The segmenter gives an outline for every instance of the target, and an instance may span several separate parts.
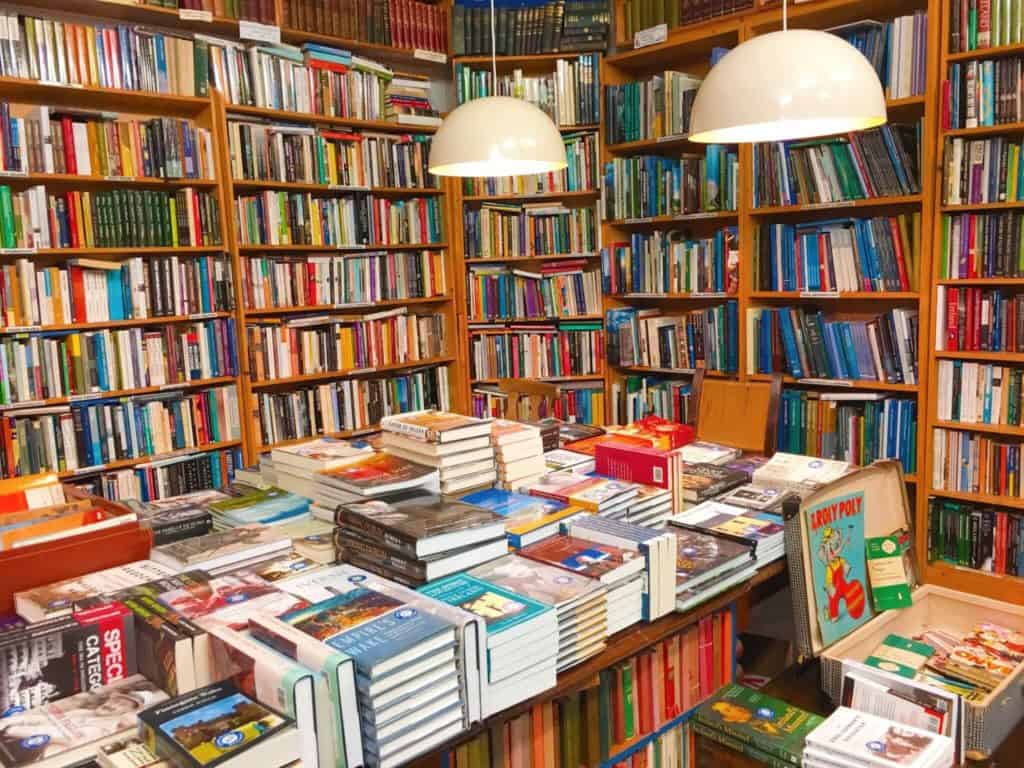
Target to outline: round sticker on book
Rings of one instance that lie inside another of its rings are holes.
[[[886,746],[884,742],[876,740],[873,740],[866,743],[866,746],[870,751],[878,753],[886,753]]]
[[[554,579],[556,583],[562,584],[566,584],[571,583],[571,578],[566,576],[559,576]]]
[[[366,580],[366,576],[361,574],[356,574],[348,577],[349,582],[356,584],[360,583]]]
[[[884,553],[891,555],[896,552],[896,543],[891,539],[886,539],[882,542],[881,547]]]
[[[71,604],[69,599],[65,598],[62,598],[51,601],[47,604],[48,608],[54,609],[58,609],[62,608],[67,607]]]
[[[765,496],[770,497],[777,495],[778,491],[772,488],[767,488],[762,491]]]
[[[756,710],[755,715],[758,719],[769,721],[774,720],[776,716],[774,711],[770,708],[766,707],[761,707]]]
[[[216,747],[223,750],[235,748],[245,741],[245,736],[240,730],[233,730],[219,735],[215,737],[214,742]]]
[[[230,593],[232,594],[227,594],[224,598],[228,604],[234,604],[238,603],[243,602],[248,599],[248,595],[244,593]]]
[[[50,741],[50,736],[46,734],[37,734],[21,740],[20,745],[23,749],[30,750],[35,750],[46,746]]]
[[[808,463],[808,467],[811,469],[817,469],[823,467],[823,462],[819,460],[814,460]]]
[[[407,620],[417,616],[417,610],[410,607],[403,607],[395,612],[395,617],[400,620]]]

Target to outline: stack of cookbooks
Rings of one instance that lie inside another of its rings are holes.
[[[440,492],[447,494],[454,494],[474,488],[491,485],[497,478],[494,457],[494,447],[491,442],[491,421],[443,411],[427,410],[386,417],[381,420],[382,444],[390,453],[420,464],[434,468],[439,472]]]
[[[469,568],[501,556],[507,551],[504,520],[489,510],[422,490],[413,490],[361,502],[340,505],[336,513],[335,547],[339,562],[347,562],[403,584],[414,586]]]
[[[491,441],[494,447],[497,470],[497,484],[499,488],[507,490],[516,490],[535,481],[546,472],[542,439],[538,428],[524,423],[499,419],[492,422]]]
[[[693,507],[670,519],[669,523],[674,523],[720,537],[731,537],[738,540],[756,544],[755,559],[759,568],[784,556],[785,552],[783,519],[779,511],[761,511],[712,500]]]
[[[676,538],[676,611],[685,611],[752,577],[756,572],[756,562],[754,558],[755,545],[741,540],[708,534],[697,529],[681,525],[670,520],[664,530]]]
[[[338,466],[314,473],[313,512],[315,516],[328,522],[334,522],[335,511],[341,504],[358,502],[384,495],[414,489],[435,492],[439,491],[439,477],[436,469],[394,454],[388,450],[369,454]]]
[[[372,447],[364,441],[349,441],[328,437],[321,437],[297,444],[274,448],[271,453],[278,487],[296,494],[310,498],[314,496],[315,484],[314,473],[346,464],[373,451]]]
[[[420,590],[423,594],[481,617],[486,622],[486,676],[482,692],[482,710],[485,718],[555,686],[557,678],[558,628],[556,613],[550,606],[466,573],[458,573],[424,585]]]
[[[515,553],[471,569],[470,574],[489,583],[500,585],[515,593],[551,606],[556,610],[559,635],[557,669],[562,670],[575,665],[604,649],[607,636],[606,587],[598,580],[578,573],[572,573],[540,561],[530,560]]]
[[[356,689],[365,763],[369,765],[399,765],[437,746],[462,730],[465,718],[460,686],[449,677],[427,682],[420,694],[422,705],[408,710],[394,695],[396,686],[408,685],[429,669],[452,657],[457,641],[457,626],[435,613],[420,609],[416,604],[367,585],[367,579],[356,576],[332,580],[323,600],[277,617],[259,613],[250,619],[249,630],[255,638],[298,660],[320,660],[312,668],[323,669],[331,650],[355,660]]]
[[[810,768],[831,768],[835,766],[898,766],[902,768],[951,768],[954,764],[955,743],[950,737],[841,706],[834,711],[824,722],[807,735],[803,756],[803,766]]]
[[[550,499],[495,488],[475,491],[461,497],[462,501],[490,510],[504,519],[509,545],[517,549],[541,540],[557,533],[562,522],[580,514],[588,514],[584,510]]]
[[[758,763],[772,766],[793,765],[808,765],[804,751],[805,738],[824,721],[821,717],[738,684],[730,684],[719,690],[716,694],[699,706],[691,722],[696,733],[727,746],[754,759]],[[867,766],[875,764],[868,761],[853,763],[857,766]]]
[[[522,556],[595,579],[604,584],[607,590],[606,602],[607,632],[610,636],[640,621],[642,617],[642,594],[645,559],[639,552],[564,534],[558,534],[523,548],[519,552]]]

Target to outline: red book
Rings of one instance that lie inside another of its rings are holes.
[[[88,321],[86,311],[86,301],[84,281],[84,269],[76,266],[71,266],[69,269],[69,279],[72,295],[72,318],[75,323],[84,323]]]
[[[339,73],[344,75],[349,69],[344,65],[339,63],[326,61],[312,58],[308,58],[305,65],[312,69],[326,70]]]
[[[72,121],[70,117],[65,116],[60,119],[63,144],[66,172],[69,174],[77,174],[77,166],[74,148],[74,143]]]
[[[598,444],[595,456],[595,472],[617,479],[651,485],[666,489],[671,488],[671,473],[673,463],[671,453],[643,446],[622,444],[617,442],[610,441]]]
[[[896,217],[889,217],[888,220],[895,249],[896,262],[898,267],[900,287],[902,291],[910,291],[910,285],[905,258],[903,251],[903,242]]]
[[[977,351],[981,349],[981,328],[983,319],[982,306],[982,289],[978,288],[970,289],[973,296],[972,312],[973,321],[970,325],[971,333],[971,344],[969,349],[973,351]]]
[[[954,351],[959,349],[958,329],[958,309],[959,289],[954,287],[948,287],[946,298],[946,349],[949,351]]]

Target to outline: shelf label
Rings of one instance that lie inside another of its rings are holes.
[[[652,223],[655,217],[636,217],[634,218],[628,218],[624,220],[626,224],[643,224]]]
[[[377,370],[374,366],[369,368],[354,369],[349,373],[352,375],[358,375],[371,373],[375,373]]]
[[[0,250],[0,254],[7,255],[32,255],[37,253],[37,248],[5,248]]]
[[[0,404],[0,409],[5,410],[39,407],[45,405],[46,400],[34,400],[12,403]]]
[[[92,473],[102,471],[104,470],[104,465],[91,465],[93,466],[81,467],[73,470],[72,474],[76,476],[79,475]]]
[[[0,332],[7,334],[20,334],[41,331],[41,326],[37,325],[28,325],[26,326],[11,326],[0,329]]]
[[[27,176],[27,170],[0,170],[0,176],[9,177],[22,177]]]
[[[691,295],[695,298],[725,298],[728,294],[725,292],[693,292]]]
[[[443,64],[447,63],[447,55],[441,52],[417,48],[414,50],[413,57],[416,59]]]
[[[667,39],[667,32],[668,28],[666,22],[652,27],[636,32],[634,36],[634,48],[638,49],[663,42]]]
[[[348,249],[351,250],[364,250],[368,248],[367,244],[339,244],[335,247],[340,250]]]
[[[172,383],[160,385],[159,390],[164,391],[180,389],[186,388],[189,384],[189,382],[178,382],[176,383]]]
[[[688,134],[671,134],[665,136],[659,137],[657,140],[658,143],[665,142],[680,141],[684,141],[688,139]]]
[[[215,312],[208,312],[204,313],[200,313],[190,314],[188,317],[189,320],[201,320],[210,319],[216,317],[217,313]]]
[[[856,200],[847,200],[845,201],[827,202],[806,204],[802,206],[797,207],[801,209],[824,209],[838,207],[851,207],[856,204]]]
[[[239,20],[239,38],[274,44],[280,44],[280,27],[273,25],[268,25],[246,20]]]
[[[79,83],[67,83],[50,80],[38,80],[39,85],[54,87],[67,88],[74,88],[79,89],[83,88],[83,85]]]
[[[839,298],[841,292],[837,291],[800,291],[800,298]]]
[[[372,306],[374,302],[365,301],[361,302],[338,303],[333,305],[333,309],[343,309],[359,307]]]
[[[329,184],[328,189],[335,191],[342,191],[365,192],[370,191],[370,187],[363,185],[353,185],[333,184]]]
[[[179,8],[179,20],[198,21],[208,23],[213,23],[213,17],[212,11],[206,10]]]
[[[106,181],[121,182],[132,182],[137,180],[136,177],[117,175],[108,175],[103,177]]]
[[[802,378],[797,380],[797,384],[819,385],[851,388],[854,386],[852,381],[846,380],[837,380],[825,378]]]
[[[67,401],[70,403],[75,403],[83,401],[101,398],[105,396],[105,393],[84,393],[67,396]]]

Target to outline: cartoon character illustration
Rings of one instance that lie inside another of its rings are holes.
[[[845,549],[849,546],[851,537],[830,526],[823,529],[818,555],[825,568],[825,588],[828,598],[827,614],[830,621],[837,622],[840,618],[840,603],[845,602],[847,611],[852,618],[859,619],[863,613],[866,604],[864,587],[859,580],[850,578],[852,569],[843,554]]]
[[[756,712],[752,712],[749,708],[729,701],[719,701],[712,704],[712,709],[720,715],[724,723],[737,724],[744,724],[760,732],[770,736],[776,736],[780,735],[780,729],[772,721],[774,713],[767,709],[760,709]]]

